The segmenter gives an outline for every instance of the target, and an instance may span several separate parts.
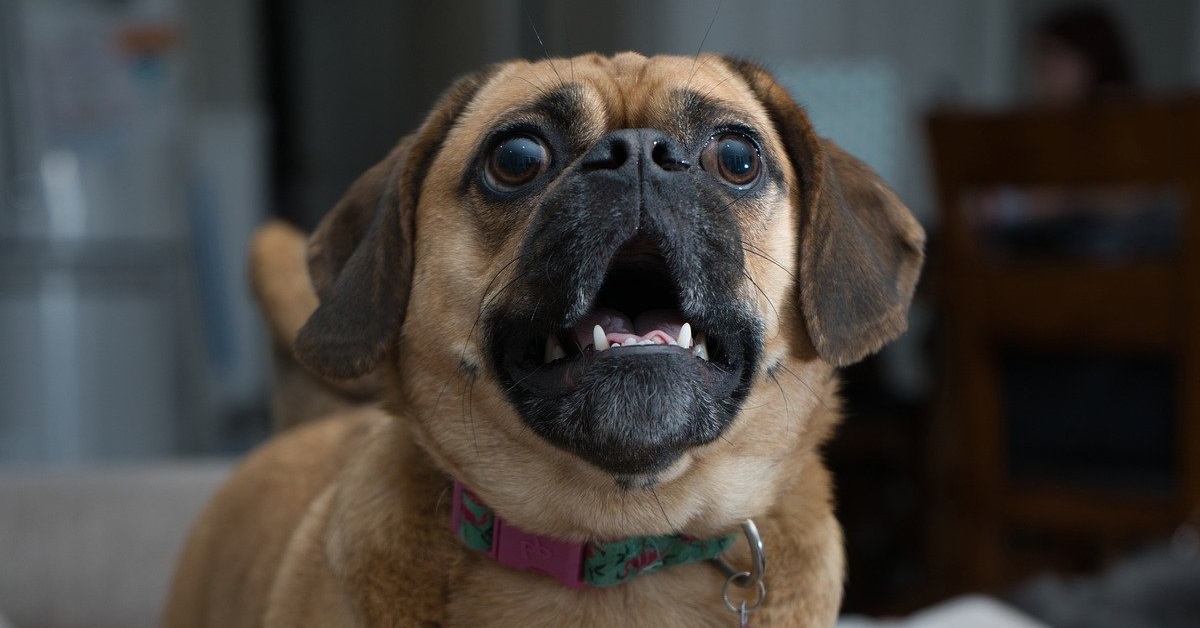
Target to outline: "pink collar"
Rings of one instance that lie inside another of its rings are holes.
[[[553,577],[566,587],[574,589],[611,586],[667,566],[717,558],[735,541],[737,534],[715,539],[698,539],[685,535],[636,537],[608,543],[571,543],[527,532],[504,520],[459,482],[454,481],[451,529],[469,548],[483,552],[501,564],[514,569]]]

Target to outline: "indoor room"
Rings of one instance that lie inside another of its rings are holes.
[[[221,552],[196,540],[209,531],[246,553],[293,537],[216,516],[223,483],[263,512],[301,476],[237,466],[266,443],[295,442],[335,415],[403,431],[409,457],[361,476],[420,467],[406,481],[435,483],[428,509],[443,537],[408,545],[460,553],[418,569],[435,574],[447,606],[426,625],[466,625],[460,570],[508,574],[457,540],[462,513],[477,505],[529,543],[571,541],[592,557],[603,540],[714,537],[699,515],[727,507],[708,588],[669,604],[714,608],[716,625],[838,625],[844,628],[976,626],[1003,628],[1182,628],[1200,625],[1200,3],[1195,0],[610,0],[390,0],[0,0],[0,628],[231,625],[204,618],[183,592]],[[585,604],[699,567],[672,567],[655,540],[629,560],[647,574],[602,591],[554,588],[545,625],[599,625]],[[505,601],[538,594],[549,567],[503,579]],[[214,566],[204,591],[234,591],[250,576]],[[828,510],[825,541],[809,548],[810,523]],[[250,625],[296,625],[256,606]],[[384,438],[365,438],[337,460],[354,460]],[[292,462],[316,465],[324,450],[299,448]],[[796,620],[784,604],[830,608]],[[499,557],[499,533],[486,528],[483,548]],[[821,593],[809,564],[829,562]],[[628,594],[629,616],[655,617]],[[245,472],[283,484],[236,484]],[[550,519],[573,503],[573,525]],[[640,202],[612,201],[630,184]],[[644,367],[658,350],[672,366]],[[237,604],[211,592],[213,607]]]

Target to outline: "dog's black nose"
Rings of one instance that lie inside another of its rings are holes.
[[[690,165],[683,148],[678,142],[663,132],[655,129],[636,128],[615,131],[602,138],[583,158],[581,164],[584,170],[620,170],[626,168],[638,168],[643,162],[648,168],[652,164],[664,171],[680,171],[688,169]]]

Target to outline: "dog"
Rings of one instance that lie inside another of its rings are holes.
[[[167,626],[726,626],[744,610],[761,626],[830,626],[836,621],[844,575],[842,542],[820,449],[840,419],[836,370],[874,352],[904,331],[908,308],[923,260],[924,231],[892,190],[868,167],[816,133],[804,112],[765,69],[748,62],[707,54],[693,58],[624,54],[499,63],[457,80],[419,127],[357,181],[311,235],[306,260],[313,299],[300,306],[292,355],[321,379],[371,382],[378,404],[348,404],[284,432],[243,461],[197,522],[177,567],[165,618]],[[763,553],[742,539],[746,519],[755,522]],[[739,575],[718,569],[717,555]]]

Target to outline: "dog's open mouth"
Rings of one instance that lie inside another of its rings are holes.
[[[540,334],[530,332],[508,344],[506,363],[517,372],[516,385],[545,393],[568,393],[579,385],[581,373],[598,360],[640,356],[688,356],[698,362],[696,372],[713,378],[728,364],[717,334],[705,329],[702,323],[689,319],[681,310],[682,287],[673,277],[658,247],[643,239],[635,239],[622,247],[611,262],[591,309],[576,324]]]
[[[489,326],[491,353],[500,383],[527,425],[547,440],[614,474],[654,473],[671,465],[686,449],[713,441],[733,418],[748,389],[757,354],[759,332],[752,320],[731,305],[735,297],[716,303],[693,296],[715,293],[714,279],[683,271],[691,264],[671,264],[661,248],[646,238],[636,238],[622,245],[613,256],[594,295],[565,293],[590,309],[565,321],[565,326],[547,328],[555,313],[538,311],[539,296],[531,295],[524,301],[531,309],[494,311]],[[541,284],[539,289],[569,291],[571,287]],[[541,296],[542,304],[554,299]]]
[[[695,334],[690,323],[684,321],[679,309],[662,309],[650,310],[637,315],[634,320],[620,310],[601,307],[587,314],[582,322],[571,329],[567,343],[577,348],[576,354],[637,346],[664,345],[689,350],[699,359],[708,360],[709,356],[705,334]],[[543,362],[548,363],[568,357],[559,335],[553,334],[547,337]]]
[[[546,340],[543,362],[548,363],[582,354],[587,355],[605,351],[647,346],[672,347],[690,351],[695,357],[708,361],[709,355],[706,336],[685,319],[679,308],[679,289],[673,282],[662,258],[658,254],[622,255],[613,263],[597,296],[595,307],[577,324],[569,329],[550,334]]]

